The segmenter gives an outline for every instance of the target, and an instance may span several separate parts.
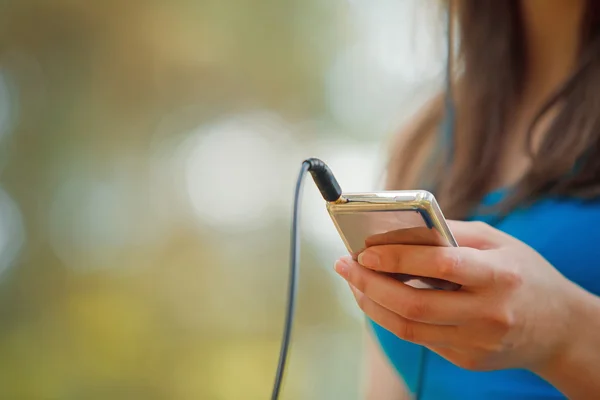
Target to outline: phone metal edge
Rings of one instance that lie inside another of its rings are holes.
[[[346,213],[376,211],[396,211],[409,210],[422,211],[426,212],[431,219],[432,224],[437,231],[447,240],[450,246],[458,247],[457,242],[447,224],[444,216],[433,194],[424,190],[415,190],[411,191],[393,191],[354,193],[343,194],[347,201],[343,203],[327,203],[327,210],[338,232],[348,251],[352,254],[352,250],[345,236],[336,219],[336,215]]]

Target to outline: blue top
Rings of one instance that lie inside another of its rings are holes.
[[[523,241],[540,253],[566,277],[592,293],[600,296],[600,232],[597,228],[600,224],[600,200],[586,202],[573,199],[544,199],[527,208],[516,210],[494,225],[499,229]],[[524,370],[509,370],[486,372],[474,372],[457,367],[436,354],[419,346],[402,340],[371,321],[375,335],[391,363],[403,378],[411,392],[415,393],[420,371],[421,356],[423,351],[428,351],[424,368],[421,400],[468,400],[472,399],[483,400],[514,400],[565,399],[565,397],[548,383],[531,372]],[[503,192],[493,192],[485,198],[482,204],[489,205],[501,200]],[[492,223],[492,215],[478,215],[470,219]]]

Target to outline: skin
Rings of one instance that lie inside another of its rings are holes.
[[[405,238],[395,238],[391,234],[359,255],[357,261],[347,257],[337,261],[335,269],[349,284],[361,309],[373,320],[403,339],[426,346],[458,366],[473,370],[492,370],[510,368],[528,369],[545,379],[571,399],[588,399],[590,393],[600,392],[600,382],[594,374],[600,367],[600,352],[589,350],[600,348],[600,336],[594,333],[600,331],[600,299],[567,280],[541,256],[525,244],[485,224],[450,221],[451,228],[461,247],[454,249],[407,244]],[[575,64],[584,0],[528,0],[521,3],[528,54],[528,65],[526,85],[506,133],[510,138],[500,160],[501,173],[498,181],[490,183],[492,188],[512,185],[529,169],[529,160],[525,150],[525,131],[530,120],[547,96],[565,80]],[[370,368],[366,399],[408,399],[406,388],[387,362],[373,338],[369,338],[368,352]],[[455,293],[414,289],[378,272],[415,274],[462,283],[463,289]],[[553,115],[549,115],[538,127],[534,135],[534,143],[539,143]],[[420,122],[418,117],[407,129],[408,133]]]
[[[359,306],[370,318],[402,339],[425,346],[456,365],[470,370],[485,371],[514,368],[528,369],[543,377],[572,399],[585,399],[600,389],[594,372],[600,365],[600,353],[588,350],[600,347],[600,337],[594,334],[600,326],[600,300],[566,279],[534,250],[514,238],[483,223],[450,221],[451,228],[462,247],[456,248],[391,244],[370,247],[358,256],[358,263],[348,256],[337,261],[335,269],[349,284]],[[463,288],[456,292],[415,289],[386,276],[381,272],[417,274],[459,283]]]

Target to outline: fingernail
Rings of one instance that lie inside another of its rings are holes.
[[[345,260],[341,259],[335,263],[334,268],[337,273],[343,277],[346,278],[348,274],[348,270],[349,266],[347,262]]]
[[[362,265],[366,267],[374,268],[379,267],[379,256],[375,253],[372,251],[367,250],[367,251],[361,253],[358,257],[358,262]]]

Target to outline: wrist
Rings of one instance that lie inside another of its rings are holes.
[[[543,362],[539,363],[532,371],[549,382],[570,398],[583,398],[590,393],[581,390],[599,386],[600,382],[594,382],[595,369],[600,366],[600,356],[597,349],[600,345],[600,299],[576,285],[570,282],[564,297],[568,318],[555,321],[556,328],[566,333],[565,337],[560,338],[557,345]]]

